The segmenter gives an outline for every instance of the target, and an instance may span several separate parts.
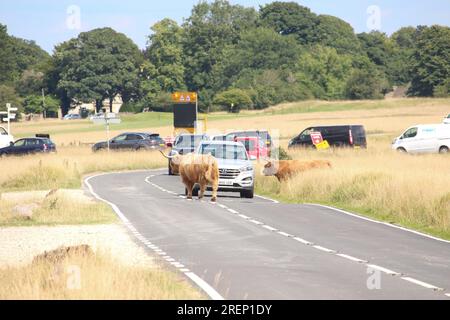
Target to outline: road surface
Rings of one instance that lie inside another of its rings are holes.
[[[450,299],[450,243],[325,207],[312,205],[284,204],[258,197],[251,199],[240,199],[237,193],[219,193],[218,203],[214,204],[209,201],[210,192],[205,199],[189,201],[184,196],[184,187],[177,176],[168,176],[165,170],[97,175],[86,179],[86,185],[94,195],[112,205],[115,210],[143,246],[159,256],[163,262],[183,273],[198,285],[213,299]]]

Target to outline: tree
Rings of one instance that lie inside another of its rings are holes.
[[[145,53],[145,57],[152,63],[155,69],[154,72],[156,78],[150,80],[155,80],[159,85],[161,91],[170,92],[177,90],[181,90],[185,89],[184,82],[184,67],[182,59],[183,48],[182,43],[183,31],[174,20],[165,19],[152,25],[153,34],[149,36],[148,42],[148,46]]]
[[[251,107],[252,101],[248,95],[244,90],[238,89],[231,89],[226,91],[225,91],[216,95],[215,100],[214,98],[214,103],[228,108],[228,111],[235,113],[239,112],[241,108]]]
[[[34,94],[39,94],[45,85],[44,80],[44,73],[36,71],[32,69],[33,70],[26,70],[22,73],[21,77],[17,82],[16,87],[16,91],[23,97]]]
[[[4,85],[0,85],[0,111],[5,111],[6,109],[6,103],[10,103],[14,107],[20,107],[21,105],[21,101],[20,97],[16,94],[14,87]]]
[[[351,25],[344,21],[336,17],[327,15],[319,15],[317,18],[318,22],[315,39],[318,43],[324,46],[335,48],[338,53],[352,54],[353,53],[361,53],[361,45]]]
[[[30,95],[24,99],[23,104],[25,113],[30,114],[43,114],[46,116],[53,116],[57,115],[60,104],[59,100],[52,96],[48,95],[43,99],[43,97],[38,95]]]
[[[295,35],[298,41],[302,44],[314,43],[315,39],[315,28],[317,27],[318,21],[317,16],[308,8],[302,6],[295,2],[274,2],[260,7],[260,18],[263,25],[272,28],[281,35]]]
[[[347,98],[356,100],[357,99],[380,99],[384,97],[381,92],[383,87],[382,83],[379,79],[379,74],[376,72],[371,72],[367,70],[359,70],[354,70],[352,74],[348,80],[346,84],[346,94]]]
[[[409,90],[409,94],[415,96],[432,96],[436,87],[442,86],[450,76],[450,28],[448,27],[435,25],[430,27],[423,27],[419,29],[417,39],[416,47],[413,54],[413,61],[411,86]]]
[[[142,60],[141,53],[136,45],[124,35],[109,28],[103,28],[81,33],[78,37],[60,45],[55,50],[54,59],[56,63],[56,69],[60,71],[57,83],[57,88],[64,91],[70,99],[86,102],[96,101],[96,111],[100,111],[104,99],[109,99],[111,112],[113,100],[116,96],[134,88]]]
[[[317,45],[303,53],[298,60],[296,68],[298,78],[303,80],[304,85],[312,92],[316,98],[323,99],[341,99],[345,98],[345,89],[346,83],[350,76],[353,70],[352,65],[352,57],[348,55],[338,54],[337,49]]]
[[[7,26],[0,24],[0,84],[4,84],[12,82],[15,77],[17,76],[15,68],[15,63],[13,53],[13,44],[7,32]]]
[[[212,75],[212,71],[217,62],[227,58],[224,54],[224,49],[234,44],[239,40],[239,36],[242,31],[255,26],[257,21],[257,14],[255,10],[251,8],[247,8],[237,5],[231,5],[228,1],[222,0],[216,0],[211,3],[203,1],[194,6],[191,15],[183,25],[184,32],[183,45],[185,72],[185,82],[189,90],[207,92],[212,88],[214,81]],[[200,103],[201,109],[207,109],[202,104]],[[204,96],[209,96],[212,94],[208,93]]]
[[[386,67],[388,58],[392,53],[393,48],[386,34],[378,31],[373,31],[369,33],[361,33],[357,35],[358,39],[359,39],[363,49],[365,51],[372,62],[379,66]]]
[[[300,52],[300,47],[293,36],[282,36],[271,29],[259,27],[261,28],[251,29],[246,31],[241,34],[241,38],[235,46],[227,48],[225,58],[218,62],[212,73],[214,79],[215,89],[220,90],[220,88],[227,88],[235,81],[250,70],[260,70],[289,68],[294,66]]]

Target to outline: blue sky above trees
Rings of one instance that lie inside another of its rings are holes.
[[[86,31],[100,27],[109,26],[120,32],[124,33],[134,41],[141,48],[145,47],[151,25],[164,18],[169,17],[180,23],[189,16],[192,8],[199,0],[127,0],[94,0],[1,0],[0,5],[0,23],[7,24],[9,34],[26,39],[35,40],[45,51],[52,52],[54,45],[77,36],[80,31]],[[381,10],[380,23],[380,31],[390,34],[404,26],[429,25],[433,24],[450,25],[450,0],[436,0],[426,1],[412,0],[408,1],[398,0],[391,1],[385,0],[345,0],[341,1],[327,0],[302,0],[297,2],[310,8],[314,13],[333,15],[345,20],[351,24],[357,33],[370,31],[367,25],[370,15],[367,11],[370,6],[375,5]],[[66,21],[70,15],[66,11],[72,4],[80,8],[81,29],[68,28]],[[249,0],[230,0],[232,4],[256,7],[273,1]]]

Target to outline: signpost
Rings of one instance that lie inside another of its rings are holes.
[[[1,112],[0,111],[0,115],[6,115],[6,117],[2,120],[7,122],[7,126],[8,134],[10,134],[10,120],[14,119],[16,118],[16,114],[11,112],[15,112],[18,111],[18,108],[13,108],[10,103],[6,103],[7,111]]]
[[[310,135],[313,143],[317,150],[320,150],[327,149],[330,147],[328,141],[324,140],[323,139],[321,132],[311,132]]]
[[[110,124],[120,124],[121,122],[120,118],[119,118],[113,113],[109,113],[105,112],[103,117],[96,117],[96,118],[92,120],[94,124],[103,124],[105,125],[107,140],[107,149],[109,152],[110,148]]]
[[[173,107],[174,121],[175,135],[180,131],[186,131],[191,133],[195,133],[198,119],[198,96],[196,92],[174,92],[172,95],[172,99],[174,103]]]

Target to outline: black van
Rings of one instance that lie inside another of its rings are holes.
[[[335,147],[354,147],[367,148],[366,134],[363,125],[334,125],[332,126],[320,126],[310,127],[301,132],[298,136],[292,139],[289,143],[288,148],[303,147],[314,147],[310,134],[313,132],[319,132],[322,134],[323,140],[327,140],[330,146]]]

